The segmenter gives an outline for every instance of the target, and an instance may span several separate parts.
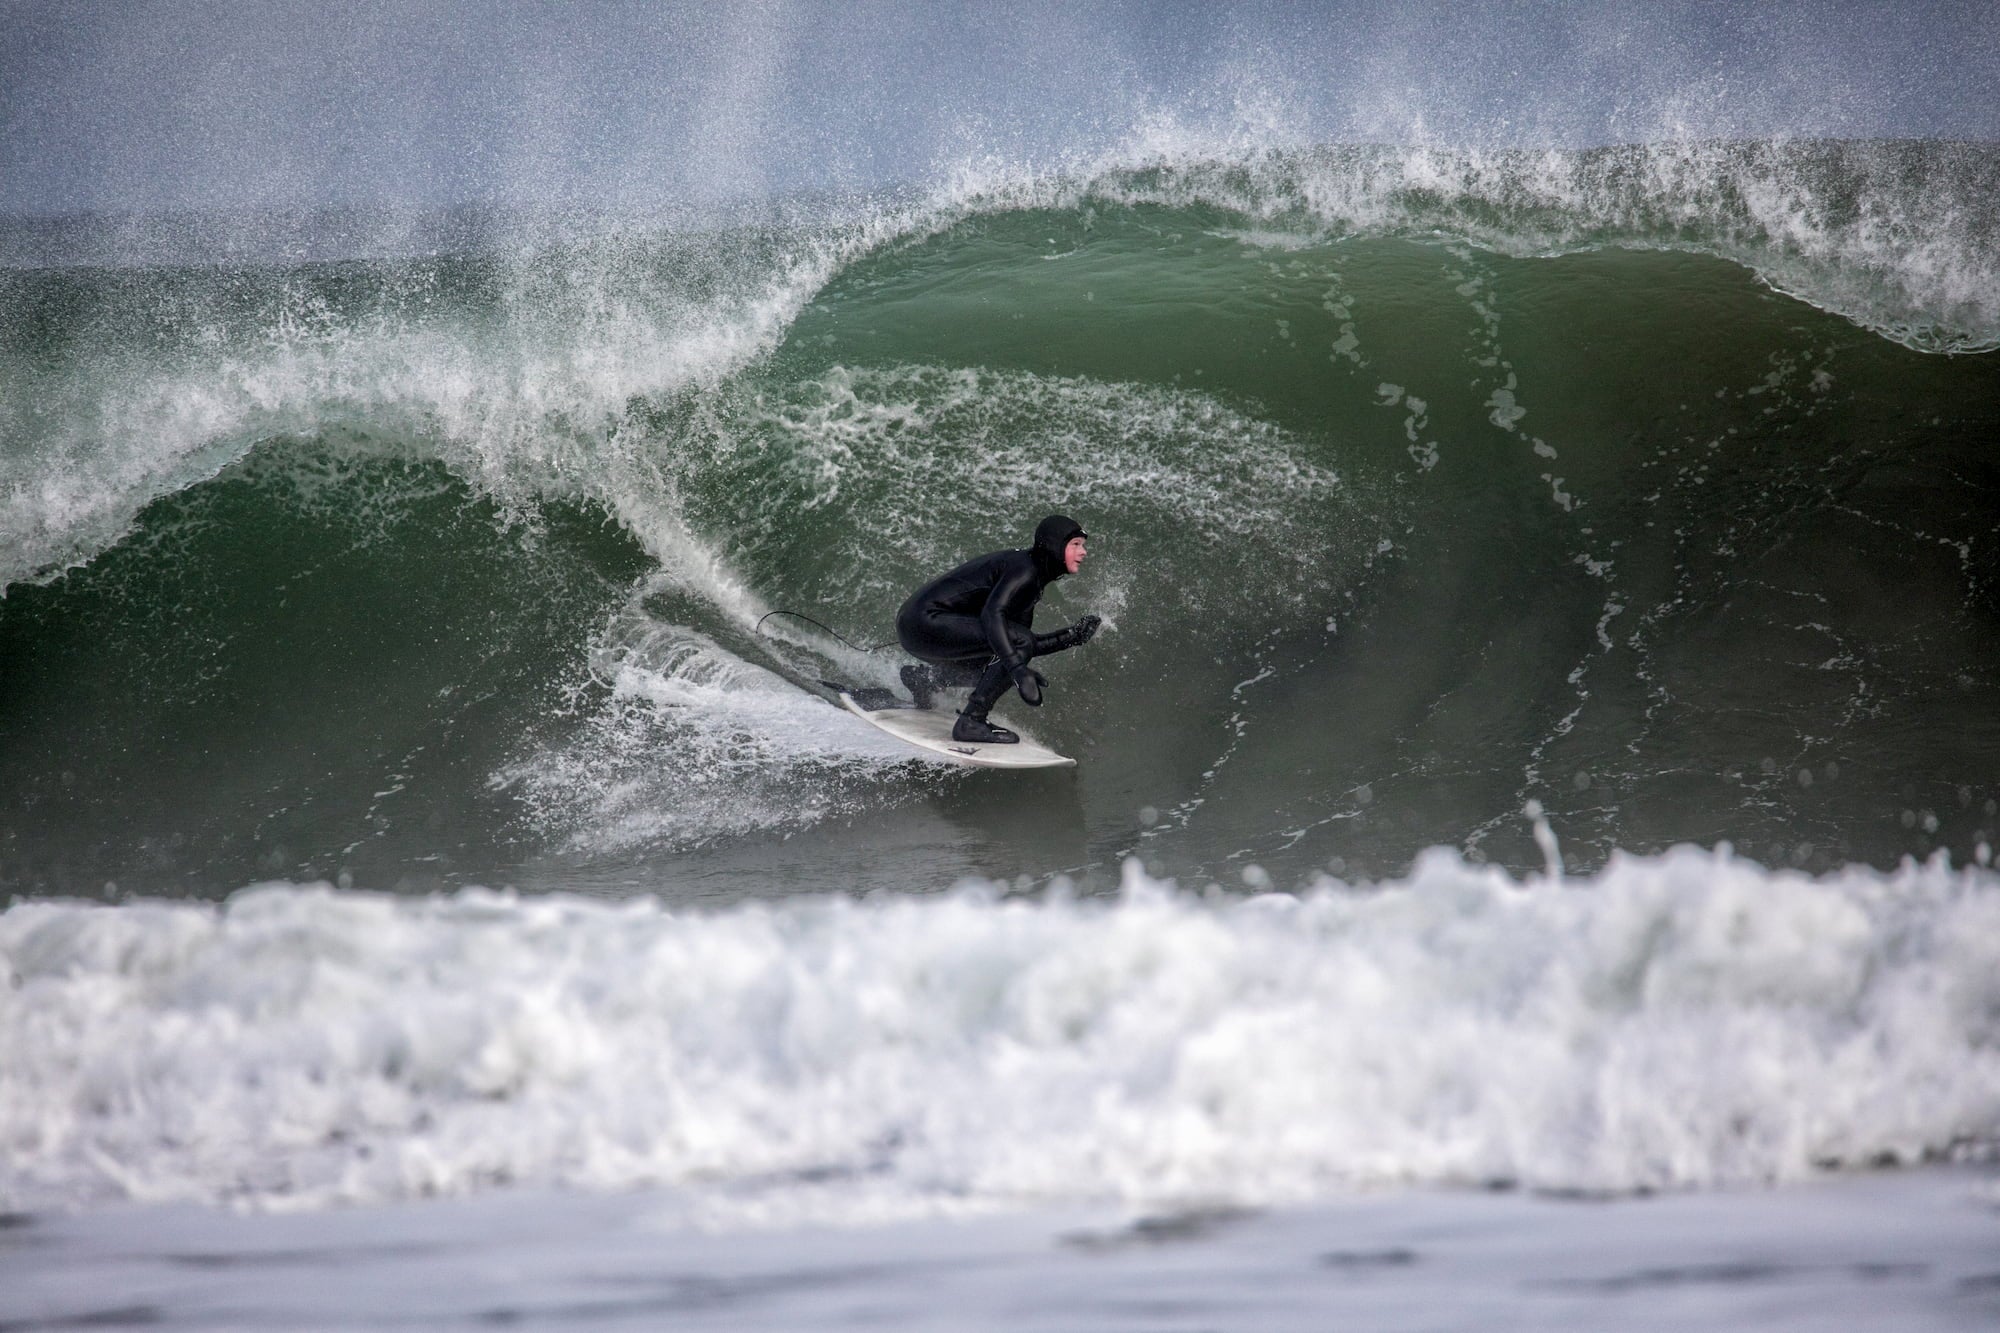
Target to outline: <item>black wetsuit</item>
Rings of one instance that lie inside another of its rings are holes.
[[[1075,521],[1058,515],[1044,520],[1036,529],[1034,545],[1030,549],[993,552],[970,560],[918,589],[904,604],[897,617],[897,635],[906,652],[941,669],[942,684],[964,684],[979,680],[973,696],[989,704],[1002,691],[1013,672],[1034,657],[1073,646],[1073,636],[1067,632],[1038,636],[1032,630],[1033,612],[1047,586],[1067,574],[1064,551],[1071,538],[1085,534]]]

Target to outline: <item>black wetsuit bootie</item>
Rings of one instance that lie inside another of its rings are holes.
[[[1010,730],[987,722],[987,713],[1012,682],[998,661],[989,666],[976,685],[954,725],[952,736],[954,740],[967,743],[1017,743],[1020,737]]]
[[[975,717],[969,712],[962,712],[953,727],[952,740],[967,743],[1006,744],[1019,742],[1019,735],[1009,729],[991,724],[983,717]]]

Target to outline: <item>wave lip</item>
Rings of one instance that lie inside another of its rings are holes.
[[[994,171],[967,175],[954,186],[971,211],[1111,204],[1216,209],[1293,234],[1449,237],[1514,257],[1549,256],[1609,246],[1704,253],[1742,264],[1771,286],[1916,350],[1968,354],[2000,346],[2000,217],[1989,203],[2000,186],[2000,145],[1929,140],[1712,140],[1680,138],[1585,149],[1490,149],[1446,144],[1289,146],[1185,136],[1168,127],[1134,137],[1111,152],[1056,173]]]
[[[417,440],[469,480],[504,497],[554,490],[605,497],[631,489],[645,462],[624,457],[619,437],[632,403],[712,390],[781,345],[799,312],[856,259],[934,235],[970,218],[1041,209],[1144,206],[1220,211],[1263,234],[1450,236],[1508,255],[1550,255],[1607,246],[1694,251],[1741,263],[1770,285],[1918,350],[1961,353],[2000,348],[2000,147],[1927,141],[1672,141],[1583,150],[1486,150],[1435,145],[1301,147],[1195,137],[1152,126],[1103,153],[1053,165],[965,163],[928,193],[831,200],[779,223],[706,232],[637,231],[602,218],[602,234],[468,258],[468,273],[430,261],[144,270],[50,269],[11,273],[7,303],[50,312],[58,349],[0,339],[0,384],[17,406],[0,414],[0,583],[49,576],[118,540],[148,501],[208,478],[269,437],[336,432]]]
[[[673,1186],[693,1216],[718,1226],[867,1219],[1070,1201],[1287,1201],[1372,1183],[1493,1184],[1608,1192],[1795,1180],[1827,1167],[1920,1159],[2000,1136],[2000,875],[1933,862],[1886,874],[1855,868],[1817,880],[1683,847],[1656,858],[1619,857],[1589,880],[1518,882],[1434,850],[1402,881],[1236,900],[1192,898],[1129,867],[1117,901],[1004,900],[977,884],[940,898],[798,899],[709,913],[478,891],[421,900],[267,884],[217,905],[21,903],[1,916],[0,1203],[75,1208],[127,1197],[295,1207],[474,1191],[503,1183],[601,1188]]]

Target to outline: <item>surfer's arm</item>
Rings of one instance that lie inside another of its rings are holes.
[[[1026,664],[1027,658],[1010,636],[1004,609],[1033,586],[1035,577],[1034,566],[1024,559],[1018,567],[1003,574],[995,583],[979,615],[980,625],[989,646],[1010,673]]]

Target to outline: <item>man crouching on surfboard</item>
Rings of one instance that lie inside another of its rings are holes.
[[[1039,523],[1030,549],[997,551],[975,558],[922,586],[904,603],[896,620],[901,647],[928,665],[904,666],[901,676],[919,708],[930,708],[937,688],[973,682],[972,691],[952,730],[953,740],[969,743],[1015,743],[1020,737],[1009,729],[988,724],[987,714],[1012,683],[1028,706],[1040,706],[1045,677],[1028,665],[1030,659],[1088,643],[1102,621],[1092,614],[1053,634],[1037,635],[1030,628],[1035,607],[1047,585],[1079,570],[1085,558],[1087,534],[1077,521],[1053,514]]]

